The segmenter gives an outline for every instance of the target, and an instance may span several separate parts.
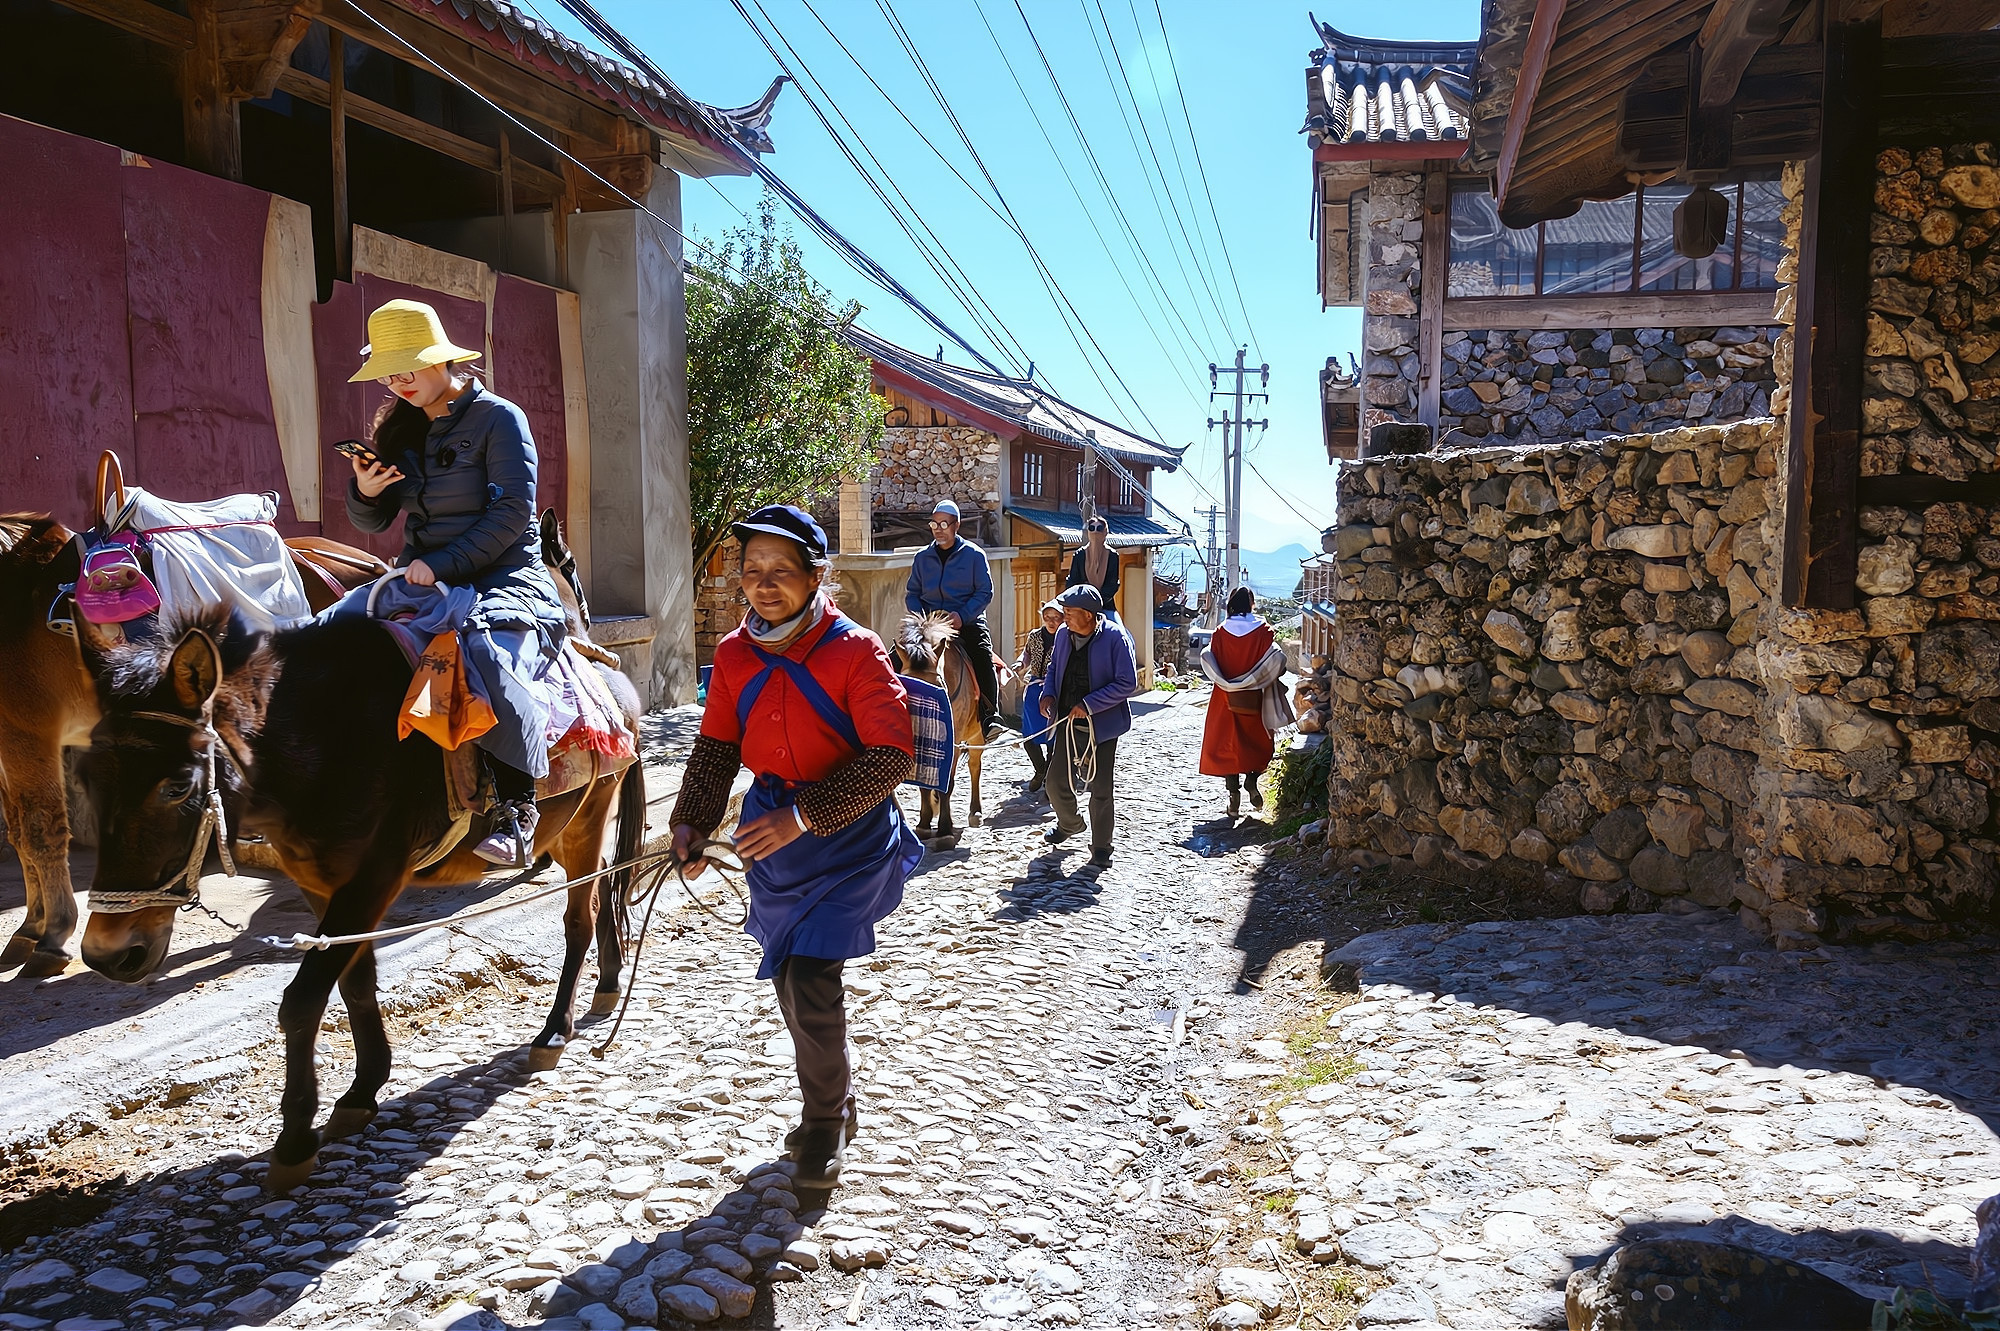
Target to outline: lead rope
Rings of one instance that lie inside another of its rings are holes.
[[[149,895],[92,891],[91,903],[94,910],[118,904],[136,903],[140,896],[179,895],[173,889],[185,886],[188,899],[177,904],[182,911],[198,910],[233,930],[242,929],[201,901],[200,881],[209,841],[213,838],[224,872],[233,878],[237,871],[229,841],[225,807],[217,776],[217,753],[224,743],[206,710],[200,718],[190,718],[171,713],[152,711],[135,711],[132,718],[169,724],[199,732],[205,737],[206,798],[203,803],[200,823],[183,869]]]
[[[674,872],[690,900],[704,913],[735,930],[746,926],[750,909],[742,888],[730,880],[729,872],[744,873],[744,866],[732,840],[709,838],[692,842],[686,859],[668,854],[666,861],[643,874],[635,872],[626,896],[627,908],[645,901],[645,913],[631,942],[632,952],[628,965],[628,978],[611,1028],[602,1042],[590,1048],[593,1058],[602,1060],[617,1038],[637,985],[645,942],[666,872]],[[694,889],[688,878],[687,868],[697,859],[709,861],[743,906],[743,918],[732,921],[718,914]]]

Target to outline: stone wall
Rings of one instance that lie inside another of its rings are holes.
[[[1002,505],[1001,442],[995,434],[964,426],[911,426],[885,428],[871,482],[877,509],[927,513],[938,499],[949,497],[960,506],[967,535],[974,536],[983,528],[994,533],[1000,532],[999,513]]]
[[[1364,271],[1361,398],[1363,430],[1387,421],[1414,421],[1417,417],[1416,386],[1420,369],[1418,299],[1421,286],[1422,206],[1423,176],[1416,172],[1376,172],[1370,176],[1366,201],[1366,262]]]
[[[1692,326],[1609,330],[1448,332],[1444,334],[1439,429],[1523,443],[1552,442],[1600,433],[1631,433],[1699,423],[1720,423],[1768,415],[1775,376],[1770,362],[1778,328]]]
[[[1337,544],[1339,616],[1332,659],[1330,727],[1337,740],[1328,839],[1360,862],[1411,856],[1419,866],[1492,874],[1519,888],[1567,893],[1590,910],[1649,909],[1668,896],[1719,906],[1745,899],[1739,863],[1763,838],[1754,779],[1761,693],[1754,649],[1766,512],[1764,481],[1778,466],[1773,421],[1559,444],[1387,459],[1342,470]]]
[[[733,537],[725,537],[715,559],[697,574],[694,625],[697,663],[704,666],[712,663],[716,644],[742,623],[746,607],[740,591],[737,571],[740,559],[740,543]]]

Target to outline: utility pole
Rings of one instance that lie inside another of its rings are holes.
[[[1211,401],[1218,397],[1233,398],[1234,413],[1226,409],[1221,420],[1209,419],[1208,426],[1223,425],[1225,449],[1224,483],[1228,513],[1225,579],[1225,595],[1241,584],[1240,544],[1241,540],[1243,433],[1245,426],[1268,428],[1269,420],[1245,420],[1245,400],[1261,398],[1268,402],[1268,392],[1245,392],[1244,379],[1252,372],[1245,366],[1245,349],[1238,347],[1233,368],[1220,368],[1211,362]],[[1232,390],[1218,390],[1217,383],[1220,374],[1234,375]],[[1256,371],[1261,377],[1260,387],[1268,389],[1269,367],[1265,363]]]
[[[1212,505],[1206,510],[1195,510],[1196,517],[1207,516],[1206,558],[1202,562],[1204,570],[1206,607],[1203,616],[1210,620],[1209,627],[1213,627],[1217,621],[1214,611],[1221,604],[1219,593],[1221,578],[1217,541],[1217,523],[1221,510]]]

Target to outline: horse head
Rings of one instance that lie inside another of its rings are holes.
[[[957,633],[948,614],[941,612],[906,613],[899,625],[891,650],[892,662],[900,672],[941,685],[942,664],[946,650]]]
[[[87,631],[79,637],[85,659],[96,679],[102,713],[80,768],[98,828],[98,859],[90,893],[90,914],[81,949],[86,964],[111,979],[136,983],[155,971],[167,951],[177,910],[193,902],[210,842],[233,817],[246,781],[241,757],[249,736],[256,734],[276,676],[276,666],[264,640],[225,604],[175,624],[164,624],[159,638],[110,646]]]
[[[590,612],[574,553],[565,541],[560,521],[553,507],[542,511],[539,521],[539,534],[543,562],[554,575],[557,591],[572,622],[571,633],[587,637],[591,622]]]

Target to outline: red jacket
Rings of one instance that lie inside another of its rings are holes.
[[[1234,711],[1229,705],[1230,693],[1217,687],[1210,695],[1198,767],[1201,774],[1222,776],[1264,772],[1274,756],[1274,742],[1259,713]],[[1276,643],[1269,625],[1259,624],[1249,634],[1239,635],[1220,627],[1212,636],[1210,647],[1218,667],[1231,680],[1253,670]]]
[[[739,627],[717,644],[701,728],[702,735],[740,746],[743,765],[754,774],[803,783],[817,782],[856,755],[846,740],[822,719],[781,668],[773,671],[754,703],[744,724],[739,725],[738,697],[765,668],[745,630]],[[818,646],[835,618],[830,614],[782,654],[800,662],[851,721],[864,747],[889,746],[911,753],[914,747],[906,691],[892,669],[885,647],[875,634],[857,625],[823,647]]]

